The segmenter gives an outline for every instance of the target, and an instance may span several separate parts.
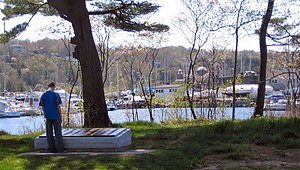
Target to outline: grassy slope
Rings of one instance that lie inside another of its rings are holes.
[[[241,160],[253,154],[251,147],[252,145],[267,146],[271,146],[280,150],[300,148],[300,119],[294,118],[270,119],[272,118],[261,118],[252,120],[238,121],[190,122],[186,122],[170,124],[159,124],[144,122],[139,122],[122,124],[121,126],[129,128],[133,130],[133,148],[154,149],[156,150],[150,154],[138,155],[121,155],[81,156],[46,156],[42,157],[34,156],[23,158],[17,156],[19,153],[30,152],[34,151],[33,146],[34,137],[39,134],[33,134],[22,136],[12,136],[0,133],[0,169],[76,169],[173,169],[192,169],[196,167],[200,164],[205,164],[203,157],[208,155],[219,154],[224,154],[227,158],[235,160]]]

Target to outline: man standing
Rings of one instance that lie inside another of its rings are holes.
[[[44,116],[46,120],[46,133],[48,146],[47,148],[47,152],[52,152],[50,153],[57,152],[63,152],[64,150],[64,146],[62,134],[61,119],[61,108],[60,106],[62,103],[61,99],[58,93],[54,92],[55,86],[55,84],[56,83],[52,82],[48,85],[48,89],[41,97],[39,105],[42,106],[44,112]],[[54,129],[55,134],[55,138],[54,140],[53,131],[53,127]]]

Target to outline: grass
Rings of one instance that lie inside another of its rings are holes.
[[[116,126],[126,127],[132,129],[133,133],[132,143],[134,148],[141,149],[154,149],[155,151],[149,154],[137,155],[111,155],[89,156],[40,156],[18,157],[19,153],[30,152],[34,151],[33,143],[34,139],[40,133],[36,133],[20,136],[12,136],[0,131],[0,169],[6,170],[23,169],[70,169],[74,170],[81,169],[151,169],[155,170],[164,169],[194,169],[200,164],[205,164],[204,157],[210,155],[219,154],[223,154],[226,158],[234,160],[242,160],[246,157],[254,155],[250,145],[265,146],[271,146],[276,148],[278,153],[284,155],[284,150],[289,149],[300,148],[300,119],[296,118],[260,118],[251,120],[235,121],[193,121],[168,124],[160,124],[145,122],[126,123]]]

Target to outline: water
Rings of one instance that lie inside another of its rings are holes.
[[[26,134],[32,132],[41,131],[45,129],[44,116],[25,116],[17,118],[0,118],[0,131],[4,131],[10,134],[15,135],[19,135]],[[153,115],[155,122],[159,123],[168,119],[182,118],[185,119],[192,119],[191,113],[188,108],[175,109],[165,108],[154,108],[153,111]],[[119,109],[121,110],[109,111],[109,116],[112,122],[115,123],[131,122],[137,119],[136,114],[133,118],[132,109]],[[247,107],[237,107],[236,112],[235,119],[249,119],[252,115],[254,108],[250,107],[246,108]],[[221,109],[219,107],[215,116],[215,117],[219,119],[231,119],[232,108]],[[138,115],[138,120],[149,121],[149,113],[147,109],[137,109]],[[70,119],[77,125],[82,124],[82,114],[73,114]],[[199,107],[195,110],[198,116],[202,113],[207,113],[207,109],[202,110]],[[277,115],[284,112],[276,112]],[[207,117],[207,114],[204,115]]]
[[[15,118],[1,118],[0,121],[0,130],[8,133],[14,135],[19,135],[29,133],[35,131],[36,131],[39,129],[45,129],[44,119],[43,116],[21,116],[23,117]]]

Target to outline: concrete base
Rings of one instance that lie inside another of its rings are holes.
[[[104,152],[106,151],[98,152],[68,152],[56,153],[52,153],[34,152],[22,153],[17,156],[21,157],[38,156],[71,156],[86,155],[90,156],[107,155],[130,155],[143,154],[147,154],[152,152],[155,150],[148,150],[142,149],[130,150],[130,149],[125,151],[111,152],[110,151]]]
[[[129,148],[131,144],[131,140],[132,136],[130,129],[122,128],[83,128],[81,129],[63,129],[62,131],[65,149],[66,151],[70,151],[83,152],[90,151],[94,152],[99,151],[121,151]],[[35,138],[34,143],[34,148],[40,150],[45,151],[47,147],[46,133]]]

